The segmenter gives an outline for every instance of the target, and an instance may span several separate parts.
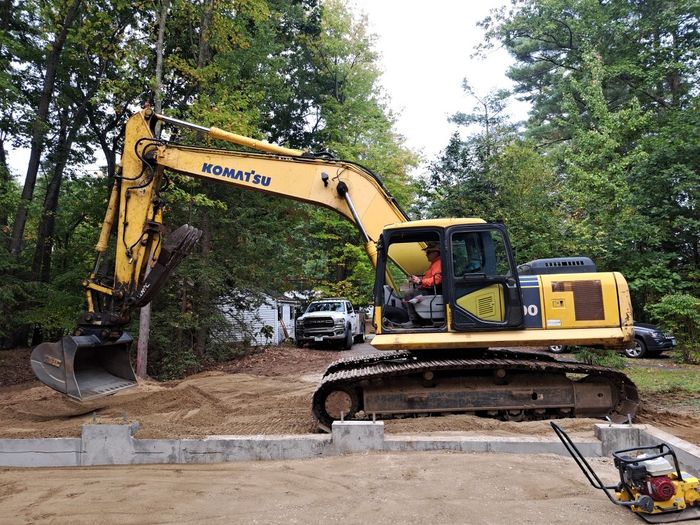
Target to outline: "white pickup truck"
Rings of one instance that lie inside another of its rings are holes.
[[[365,324],[364,313],[359,309],[355,309],[350,301],[340,298],[334,298],[315,301],[309,304],[305,312],[297,318],[295,326],[295,344],[300,347],[307,344],[332,342],[338,344],[344,349],[350,349],[353,343],[365,342]]]

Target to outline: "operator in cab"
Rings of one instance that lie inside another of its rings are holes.
[[[420,286],[418,288],[410,292],[406,295],[405,299],[408,300],[423,294],[427,294],[442,293],[436,290],[442,285],[442,271],[439,242],[429,242],[424,249],[426,256],[430,262],[430,266],[422,276],[412,275],[409,278],[409,283]]]

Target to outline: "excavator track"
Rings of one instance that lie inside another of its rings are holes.
[[[547,355],[517,353],[508,351],[485,351],[476,356],[444,357],[434,352],[416,353],[395,351],[337,361],[328,367],[313,397],[312,410],[320,428],[328,432],[334,420],[350,419],[402,417],[459,413],[468,413],[505,420],[520,421],[569,417],[609,418],[613,422],[628,421],[635,415],[639,402],[636,386],[624,374],[609,368],[569,361],[558,361]]]

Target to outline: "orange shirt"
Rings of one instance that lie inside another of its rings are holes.
[[[424,288],[431,288],[440,285],[442,281],[441,260],[442,259],[438,258],[433,261],[428,269],[423,276],[421,281],[420,286]]]

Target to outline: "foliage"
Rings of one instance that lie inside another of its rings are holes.
[[[576,349],[575,355],[577,360],[590,365],[602,366],[617,369],[622,369],[626,367],[626,362],[624,357],[614,350],[601,349],[589,347],[581,346]]]
[[[63,52],[47,65],[52,40],[61,28],[61,14],[68,4],[49,1],[8,4],[0,28],[0,85],[6,87],[0,96],[1,144],[28,145],[46,66],[56,67],[56,81],[43,136],[42,176],[35,192],[47,198],[30,200],[24,239],[26,248],[16,261],[0,252],[3,342],[28,342],[28,337],[53,339],[71,329],[84,301],[80,281],[94,266],[93,248],[100,226],[123,138],[123,124],[131,112],[154,95],[157,4],[117,0],[107,4],[83,0],[79,14],[68,29]],[[377,57],[364,19],[355,18],[342,1],[290,0],[195,2],[171,1],[164,43],[163,105],[169,115],[305,149],[326,150],[380,172],[385,183],[405,202],[412,196],[407,171],[417,160],[393,129],[394,121],[379,87]],[[154,304],[150,373],[171,378],[239,351],[227,333],[246,333],[247,328],[222,315],[223,303],[231,298],[240,308],[254,308],[265,294],[277,294],[289,289],[320,288],[367,303],[372,291],[372,272],[355,227],[331,213],[278,198],[172,176],[170,190],[164,193],[169,229],[182,222],[196,225],[206,232],[198,249],[177,271]],[[46,283],[39,286],[29,268],[35,232],[48,222]],[[19,187],[2,171],[0,204],[10,215],[0,214],[0,230],[9,235],[13,211],[19,206]],[[80,165],[92,162],[97,148],[107,160],[103,175],[85,174]],[[192,144],[231,148],[182,131],[167,138]],[[99,277],[109,284],[111,253],[107,253]],[[47,203],[51,187],[56,191],[56,204]],[[69,129],[77,130],[66,147]]]
[[[491,14],[482,24],[488,34],[482,48],[502,44],[516,60],[509,71],[515,95],[533,103],[528,121],[519,127],[506,120],[508,92],[477,93],[465,80],[463,87],[474,103],[470,109],[456,108],[451,120],[459,128],[421,181],[408,176],[419,160],[394,129],[395,119],[381,86],[375,40],[364,18],[355,16],[343,0],[233,0],[193,2],[171,0],[164,43],[164,111],[171,116],[357,162],[377,173],[400,204],[419,217],[474,216],[507,224],[519,261],[563,255],[590,255],[602,270],[621,270],[628,279],[638,318],[653,316],[672,328],[680,341],[697,341],[697,320],[681,321],[691,304],[663,296],[700,297],[700,222],[697,204],[700,187],[700,114],[697,65],[700,34],[696,1],[522,0]],[[34,198],[21,200],[19,185],[0,161],[0,308],[0,333],[6,344],[27,344],[30,337],[51,339],[71,329],[83,299],[80,281],[94,266],[94,247],[115,172],[127,116],[154,95],[157,2],[82,0],[80,13],[68,29],[62,53],[47,63],[69,1],[3,2],[0,40],[0,148],[24,146],[41,130],[41,167]],[[373,273],[354,225],[328,210],[173,175],[171,188],[165,194],[167,228],[189,222],[206,232],[197,251],[181,266],[154,303],[151,361],[153,374],[173,377],[239,351],[225,335],[246,330],[220,313],[224,299],[250,308],[265,295],[291,290],[316,290],[364,304],[371,298]],[[4,247],[22,203],[28,204],[23,249],[13,258]],[[36,120],[48,65],[56,70],[46,122]],[[232,148],[187,131],[166,138],[195,145]],[[43,247],[46,281],[39,285],[31,256]],[[98,150],[107,163],[100,174],[86,172],[84,166],[94,161]],[[100,276],[108,282],[112,277],[104,268]],[[49,226],[43,242],[38,232]]]
[[[275,333],[274,327],[271,326],[267,324],[260,328],[259,333],[260,336],[264,337],[266,341],[266,345],[269,345]]]
[[[482,97],[475,94],[465,81],[465,89],[477,102],[471,113],[457,113],[450,119],[461,126],[467,126],[468,135],[465,139],[458,133],[454,134],[439,158],[430,165],[430,178],[422,181],[416,207],[421,215],[429,217],[478,217],[491,222],[502,222],[508,227],[517,258],[521,262],[544,257],[554,257],[572,248],[565,238],[564,219],[557,194],[561,184],[551,160],[537,152],[532,143],[517,136],[513,127],[503,115],[505,92],[492,93]]]
[[[662,297],[659,302],[647,305],[646,310],[652,318],[666,328],[671,330],[678,339],[678,349],[680,353],[682,362],[691,363],[700,363],[700,299],[688,294],[671,294]]]
[[[592,257],[601,270],[621,270],[629,282],[638,319],[647,316],[644,307],[677,290],[698,296],[700,236],[696,198],[700,193],[700,128],[698,120],[698,52],[700,40],[700,22],[696,5],[692,1],[594,2],[587,0],[523,0],[493,12],[481,22],[488,39],[477,48],[482,53],[496,46],[504,46],[516,60],[508,73],[514,84],[513,93],[532,104],[528,120],[516,139],[503,132],[490,156],[481,154],[487,133],[486,116],[499,109],[492,97],[477,97],[482,107],[468,115],[458,113],[455,122],[472,124],[470,136],[453,138],[432,170],[431,188],[423,188],[421,201],[427,200],[430,216],[443,212],[480,211],[486,219],[504,218],[511,228],[519,253],[539,257],[549,245],[551,255],[586,255]],[[515,232],[530,201],[537,206],[537,199],[505,202],[498,200],[511,179],[524,188],[517,175],[528,170],[525,158],[510,166],[510,177],[490,176],[490,169],[514,140],[526,145],[532,156],[543,160],[554,175],[537,190],[540,206],[539,220]],[[483,201],[494,204],[493,211]]]

